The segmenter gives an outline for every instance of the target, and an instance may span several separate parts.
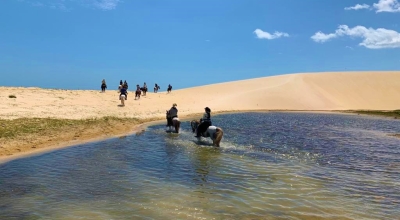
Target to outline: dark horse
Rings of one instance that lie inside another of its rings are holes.
[[[139,89],[138,88],[135,92],[135,100],[138,99],[140,99],[140,96],[142,91]]]
[[[157,93],[160,88],[160,86],[155,86],[154,89],[154,93]]]
[[[102,92],[106,92],[105,91],[107,87],[108,86],[104,83],[102,83],[101,88]]]
[[[214,146],[218,147],[220,146],[220,142],[223,136],[223,132],[222,128],[214,126],[209,126],[205,132],[201,133],[201,137],[199,137],[198,136],[198,140],[202,137],[209,137],[212,139],[213,143]],[[192,120],[191,123],[192,132],[195,133],[200,123],[198,120]]]
[[[174,127],[176,133],[179,133],[179,131],[181,123],[179,119],[179,118],[176,117],[172,119],[170,115],[168,110],[166,110],[166,111],[167,127],[168,125],[170,132],[172,129],[170,128]]]
[[[169,85],[167,91],[169,94],[172,90],[172,86],[170,85]]]
[[[143,96],[146,96],[147,90],[148,90],[147,87],[142,87],[139,89],[143,92]]]

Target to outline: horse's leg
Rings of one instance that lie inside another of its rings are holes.
[[[180,125],[180,121],[175,121],[174,124],[176,134],[177,133],[179,133]]]
[[[217,128],[216,133],[214,134],[215,136],[213,137],[215,137],[213,141],[213,145],[217,147],[220,147],[220,143],[223,136],[223,132],[224,133],[222,129],[221,128]]]

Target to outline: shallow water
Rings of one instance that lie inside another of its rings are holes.
[[[33,157],[16,160],[0,165],[0,219],[216,219],[398,219],[400,215],[400,139],[386,135],[392,133],[400,133],[400,121],[366,116],[299,113],[242,113],[214,117],[213,124],[223,128],[225,132],[220,148],[212,148],[210,138],[198,143],[191,132],[189,123],[184,121],[180,134],[165,133],[165,125],[150,126],[143,134],[77,146]]]

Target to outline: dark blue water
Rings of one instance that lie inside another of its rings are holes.
[[[167,219],[358,219],[397,219],[400,214],[400,139],[387,135],[400,132],[400,121],[366,116],[302,113],[244,113],[214,116],[213,124],[223,128],[224,134],[220,148],[212,148],[210,138],[198,142],[191,132],[189,123],[184,121],[180,134],[165,133],[165,125],[152,126],[141,134],[73,147],[33,157],[16,160],[0,165],[0,219]]]

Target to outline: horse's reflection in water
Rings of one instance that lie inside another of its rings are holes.
[[[180,118],[174,117],[176,118],[171,118],[171,116],[168,110],[166,111],[167,127],[169,127],[169,131],[172,131],[172,128],[174,128],[175,133],[179,133],[181,123],[179,119]]]

